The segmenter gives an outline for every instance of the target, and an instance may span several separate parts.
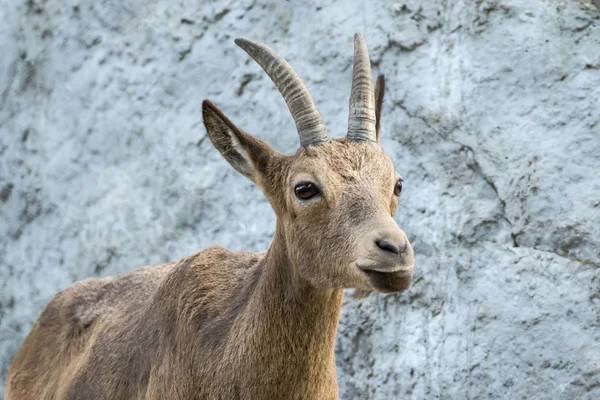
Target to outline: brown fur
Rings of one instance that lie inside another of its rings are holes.
[[[211,103],[205,101],[203,109],[204,121],[211,140],[232,166],[259,185],[272,205],[277,217],[276,234],[267,253],[233,253],[220,247],[212,247],[174,263],[142,268],[121,276],[80,281],[56,295],[41,314],[11,365],[5,393],[6,400],[58,399],[337,399],[338,393],[334,357],[334,344],[344,288],[389,292],[405,290],[412,280],[413,253],[408,240],[392,219],[398,200],[393,191],[398,178],[390,159],[377,144],[335,140],[326,145],[302,148],[293,156],[280,155],[263,142],[236,127]],[[302,202],[294,194],[294,185],[305,181],[315,182],[321,190],[321,196]],[[398,245],[399,255],[382,250],[375,242],[384,237]]]

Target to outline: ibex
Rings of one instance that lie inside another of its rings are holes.
[[[308,91],[287,61],[263,43],[239,38],[235,42],[264,69],[284,98],[295,121],[302,147],[292,157],[276,152],[263,141],[236,127],[214,104],[203,101],[203,118],[207,133],[215,147],[234,168],[259,186],[277,214],[276,229],[270,249],[263,253],[232,252],[215,246],[169,264],[147,267],[116,277],[82,280],[56,295],[42,312],[12,363],[6,387],[6,400],[73,399],[226,399],[336,399],[338,395],[334,356],[334,342],[345,288],[386,293],[405,291],[412,281],[414,257],[411,245],[393,218],[403,183],[390,158],[378,144],[384,81],[382,75],[373,86],[370,62],[365,41],[358,33],[354,39],[354,61],[347,136],[342,139],[331,139]]]

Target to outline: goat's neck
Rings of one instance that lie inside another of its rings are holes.
[[[334,346],[337,326],[342,304],[343,291],[316,287],[299,275],[289,259],[282,227],[278,224],[274,240],[263,261],[258,282],[243,315],[243,328],[246,341],[242,346],[246,356],[262,360],[258,365],[263,365],[267,359],[274,371],[282,375],[276,379],[298,380],[304,382],[335,379]],[[320,382],[326,384],[332,382]]]

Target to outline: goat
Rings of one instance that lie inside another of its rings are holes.
[[[247,39],[235,40],[266,72],[283,96],[294,119],[302,145],[292,157],[278,153],[261,140],[236,127],[211,101],[203,101],[203,121],[212,143],[235,169],[258,185],[277,215],[275,235],[269,250],[263,253],[233,252],[214,246],[172,263],[145,267],[117,277],[94,278],[77,282],[54,297],[40,315],[12,363],[5,392],[5,400],[58,399],[338,399],[334,346],[344,288],[387,293],[404,291],[412,282],[414,255],[410,243],[393,218],[403,183],[391,160],[379,145],[381,112],[385,83],[380,75],[374,88],[368,51],[362,35],[354,35],[354,61],[347,136],[342,139],[331,139],[307,89],[287,62],[267,45]]]

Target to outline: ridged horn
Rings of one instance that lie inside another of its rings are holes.
[[[374,92],[370,60],[366,43],[361,34],[354,34],[354,56],[352,86],[349,107],[348,129],[347,138],[353,141],[365,141],[376,142],[376,122]]]
[[[308,90],[295,72],[285,59],[265,44],[252,40],[237,38],[234,42],[245,51],[261,66],[276,86],[283,97],[295,122],[302,146],[323,144],[330,141],[323,121]]]

